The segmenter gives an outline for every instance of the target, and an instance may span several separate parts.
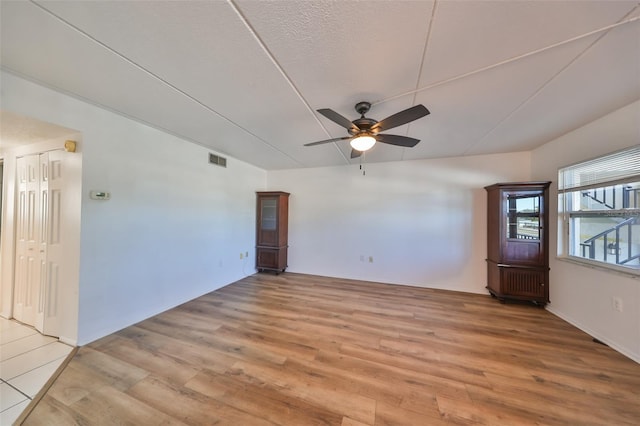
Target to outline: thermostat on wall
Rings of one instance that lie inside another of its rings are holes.
[[[90,198],[94,200],[109,200],[111,196],[110,192],[93,190],[91,191],[90,192]]]

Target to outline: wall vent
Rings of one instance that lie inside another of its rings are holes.
[[[209,163],[212,164],[227,168],[226,167],[227,165],[227,159],[224,157],[219,156],[212,153],[209,153]]]

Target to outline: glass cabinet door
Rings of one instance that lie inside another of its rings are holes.
[[[263,199],[261,207],[261,219],[260,221],[262,230],[276,230],[277,226],[277,199]]]
[[[532,240],[541,240],[540,206],[541,194],[520,194],[507,194],[507,219],[506,223],[507,229],[507,239]]]

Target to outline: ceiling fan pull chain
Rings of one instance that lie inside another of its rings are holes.
[[[366,174],[366,170],[363,164],[363,158],[366,157],[366,152],[363,152],[362,156],[360,158],[360,168],[362,171],[363,176],[367,175]]]

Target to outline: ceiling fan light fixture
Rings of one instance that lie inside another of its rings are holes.
[[[373,136],[369,135],[363,135],[355,138],[350,141],[350,144],[353,149],[363,152],[368,150],[372,148],[376,142],[376,140]]]

